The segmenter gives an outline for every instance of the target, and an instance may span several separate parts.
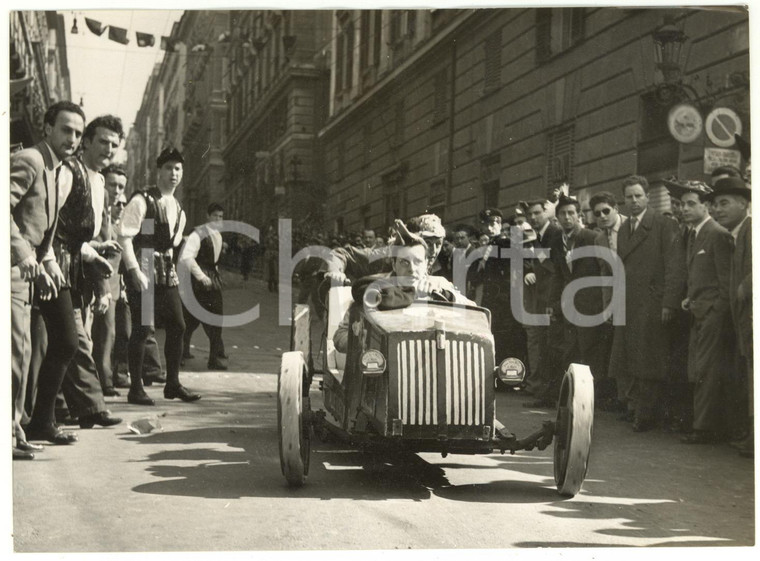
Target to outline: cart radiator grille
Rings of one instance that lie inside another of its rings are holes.
[[[445,420],[448,425],[481,425],[485,423],[486,393],[485,359],[483,346],[471,341],[446,340],[444,349],[438,351],[434,340],[408,340],[399,342],[397,353],[399,378],[398,383],[398,402],[402,423],[410,425],[439,425],[439,404],[444,410]],[[439,360],[438,353],[443,353],[443,361]]]

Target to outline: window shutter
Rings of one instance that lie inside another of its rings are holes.
[[[552,54],[551,49],[551,37],[552,9],[536,9],[536,54],[538,62],[542,62],[550,58]]]
[[[502,36],[502,30],[500,29],[487,37],[484,44],[485,54],[485,69],[484,90],[489,91],[498,88],[501,84],[501,58]]]
[[[574,126],[559,129],[550,134],[548,138],[547,153],[547,184],[551,184],[561,182],[567,182],[572,184],[574,141]]]

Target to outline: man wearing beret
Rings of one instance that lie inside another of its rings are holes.
[[[754,437],[752,429],[753,425],[753,378],[752,269],[751,218],[749,214],[751,195],[751,190],[740,177],[727,177],[718,180],[714,183],[712,192],[706,196],[706,200],[713,203],[713,210],[716,221],[730,232],[733,243],[733,250],[731,255],[729,279],[729,299],[730,309],[738,344],[739,364],[746,375],[747,406],[749,418],[747,436],[737,443],[740,453],[746,456],[753,456]]]
[[[722,422],[722,396],[727,386],[724,375],[727,360],[726,349],[730,348],[730,341],[725,339],[729,330],[729,274],[731,243],[730,234],[710,217],[705,199],[712,189],[698,181],[678,182],[667,181],[666,185],[673,196],[678,197],[682,204],[682,218],[688,229],[686,252],[687,270],[687,295],[682,304],[682,309],[688,311],[691,317],[688,352],[688,378],[693,387],[693,417],[692,432],[683,437],[682,441],[689,444],[703,444],[715,441],[719,434]]]
[[[186,217],[174,194],[182,179],[184,158],[175,148],[165,148],[157,158],[158,176],[157,186],[134,194],[126,207],[120,226],[119,242],[122,246],[128,302],[132,319],[132,330],[129,341],[128,358],[130,377],[129,404],[154,405],[154,401],[147,395],[143,387],[142,373],[146,342],[155,330],[154,317],[143,317],[142,302],[148,289],[153,291],[153,312],[161,314],[166,331],[165,354],[167,374],[164,396],[167,400],[177,398],[187,402],[197,401],[201,396],[180,385],[179,373],[185,327],[178,287],[179,283],[173,259],[174,248],[181,244]],[[148,274],[152,267],[153,279],[151,284]]]

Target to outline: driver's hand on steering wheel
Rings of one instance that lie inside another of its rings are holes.
[[[324,276],[325,279],[330,279],[332,285],[350,285],[351,283],[343,271],[327,271]]]
[[[443,277],[428,277],[415,282],[414,286],[418,294],[428,296],[434,293],[434,292],[441,293],[445,291],[454,292],[454,288],[453,284]]]

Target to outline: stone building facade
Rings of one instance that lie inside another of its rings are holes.
[[[43,117],[48,106],[58,101],[71,99],[71,90],[66,49],[66,34],[63,15],[50,11],[10,11],[9,15],[10,127],[10,145],[22,144],[25,148],[43,139]]]
[[[326,166],[328,213],[336,230],[357,230],[364,227],[385,228],[395,216],[407,217],[426,211],[438,212],[447,223],[474,222],[480,209],[493,205],[508,213],[518,201],[543,197],[549,186],[566,182],[583,203],[594,192],[605,188],[620,194],[620,180],[631,173],[645,174],[653,184],[652,204],[661,211],[670,204],[660,180],[674,175],[691,179],[705,179],[707,151],[716,147],[705,130],[688,142],[679,142],[669,132],[668,117],[674,106],[685,103],[694,107],[705,123],[717,108],[729,108],[747,130],[749,126],[749,44],[747,11],[728,9],[655,10],[604,8],[515,8],[494,10],[334,11],[331,67],[330,116],[320,135]],[[658,68],[653,33],[670,21],[683,35],[676,80]]]

